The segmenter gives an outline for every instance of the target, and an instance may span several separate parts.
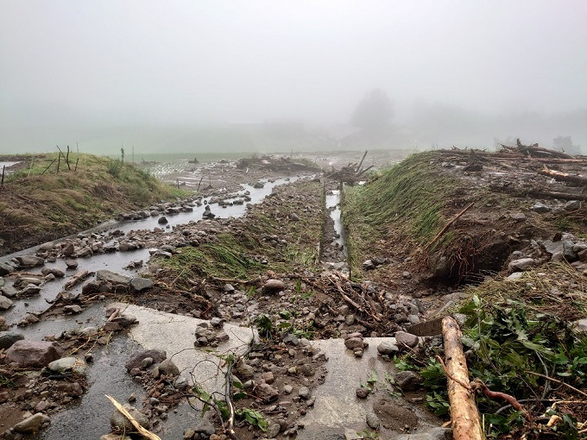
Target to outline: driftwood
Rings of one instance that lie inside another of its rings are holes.
[[[474,205],[474,202],[472,202],[460,212],[450,221],[446,224],[443,228],[425,248],[430,249],[436,242],[447,230],[450,226],[468,210]]]
[[[91,275],[91,272],[90,272],[86,270],[82,270],[73,275],[65,284],[63,289],[68,289],[72,287],[86,278]]]
[[[544,169],[539,171],[539,174],[551,177],[558,181],[562,181],[574,183],[583,186],[587,186],[587,177],[579,175],[573,175],[566,173],[548,169],[546,166]]]
[[[549,158],[551,157],[569,159],[573,157],[566,153],[541,147],[537,143],[530,145],[525,145],[521,143],[519,139],[516,139],[516,147],[499,144],[502,148],[506,150],[520,153],[527,156],[536,157],[545,157]]]
[[[461,343],[461,331],[456,321],[451,317],[445,317],[442,321],[442,330],[446,363],[446,370],[448,378],[448,389],[453,435],[454,440],[482,440],[483,436],[479,414],[475,401],[475,396],[471,391],[467,366]]]

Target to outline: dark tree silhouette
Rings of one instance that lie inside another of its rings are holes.
[[[373,89],[365,94],[364,98],[359,102],[351,117],[351,123],[370,132],[381,132],[388,128],[390,125],[393,114],[393,103],[382,89]]]

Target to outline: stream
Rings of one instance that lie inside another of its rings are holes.
[[[135,394],[139,403],[144,392],[138,384],[130,380],[124,365],[132,353],[140,349],[137,344],[124,335],[116,335],[106,347],[94,353],[95,359],[88,369],[89,388],[78,403],[51,417],[51,427],[41,434],[45,440],[60,440],[66,438],[96,438],[110,430],[109,418],[113,408],[103,395],[110,394],[121,403],[125,403],[131,394]],[[298,176],[270,181],[265,180],[262,189],[244,184],[242,190],[222,200],[222,205],[217,203],[218,197],[201,199],[201,203],[195,203],[191,212],[183,212],[166,216],[168,223],[161,226],[158,216],[148,217],[143,220],[108,223],[104,232],[116,230],[126,234],[134,230],[163,229],[163,234],[178,225],[201,220],[206,206],[210,206],[213,214],[218,218],[241,217],[248,211],[247,204],[259,204],[276,186],[296,181]],[[82,270],[93,272],[104,269],[130,276],[138,276],[137,269],[124,269],[130,262],[140,260],[149,261],[150,249],[139,249],[133,251],[96,254],[90,257],[77,259],[79,266],[75,271],[67,270],[65,276],[44,284],[40,295],[15,300],[14,305],[3,313],[7,323],[13,326],[29,313],[39,314],[50,308],[51,304],[64,289],[65,284],[75,272]],[[37,323],[13,329],[29,340],[40,340],[49,335],[57,336],[63,333],[91,326],[98,327],[104,322],[104,304],[98,304],[85,308],[80,314],[46,318]],[[163,422],[162,431],[167,438],[182,438],[183,430],[194,425],[195,411],[186,405],[181,405],[168,415],[168,419]],[[344,237],[338,204],[340,195],[337,190],[326,195],[326,206],[335,225],[336,244],[344,248]],[[38,247],[1,257],[0,262],[9,261],[17,255],[34,254]],[[63,259],[59,259],[55,262],[46,262],[42,268],[58,268],[65,271]],[[67,291],[74,295],[80,294],[83,282]],[[31,273],[41,273],[41,267],[27,270]],[[77,236],[84,236],[93,232],[88,231]]]

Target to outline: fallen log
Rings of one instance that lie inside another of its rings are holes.
[[[540,170],[539,174],[554,178],[557,181],[562,181],[574,183],[583,186],[587,186],[587,177],[579,175],[575,175],[548,169],[545,165],[544,169]]]
[[[482,440],[483,436],[479,414],[475,401],[475,396],[471,389],[466,361],[461,344],[461,331],[456,321],[451,317],[445,317],[442,321],[442,331],[448,381],[448,389],[453,435],[454,440]]]

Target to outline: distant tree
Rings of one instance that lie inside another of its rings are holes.
[[[385,92],[380,89],[373,89],[365,94],[364,98],[359,102],[351,117],[351,123],[370,132],[378,132],[383,131],[390,126],[391,121],[393,114],[393,103],[389,98]]]

